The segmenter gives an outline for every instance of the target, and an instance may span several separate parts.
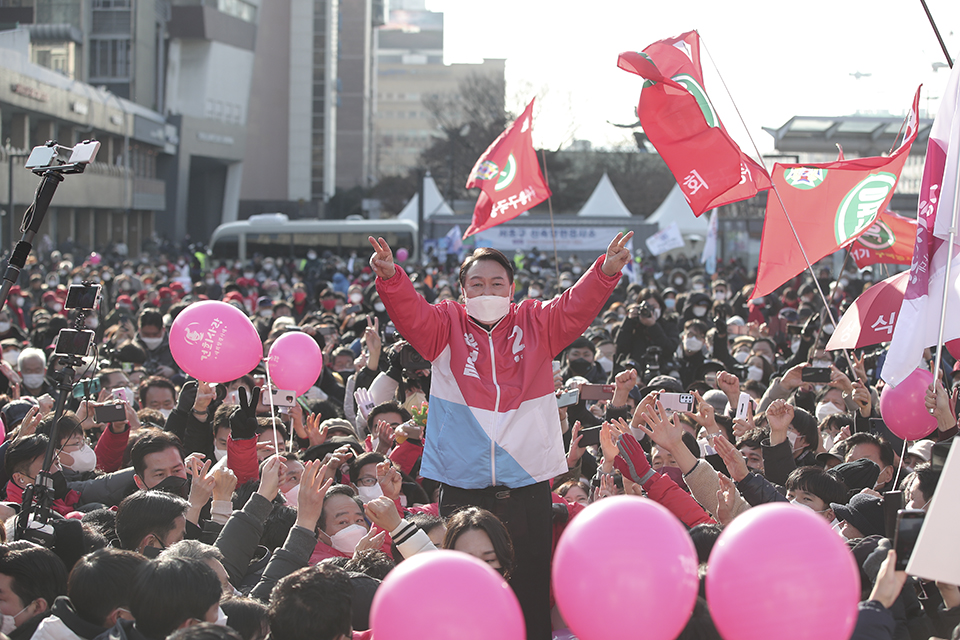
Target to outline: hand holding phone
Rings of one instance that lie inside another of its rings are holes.
[[[686,393],[661,393],[657,399],[668,413],[687,412],[693,412],[695,399],[692,394]]]
[[[831,382],[832,369],[828,367],[816,367],[808,366],[801,369],[801,379],[803,382],[818,383],[827,383]]]
[[[896,552],[896,570],[905,571],[915,546],[925,518],[926,512],[921,510],[901,509],[898,513],[896,534],[894,542],[894,548]]]

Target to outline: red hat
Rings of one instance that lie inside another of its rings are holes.
[[[171,297],[173,292],[172,291],[169,287],[162,287],[159,289],[159,293],[160,297]]]
[[[21,289],[18,285],[14,285],[9,289],[9,294],[10,296],[21,295]]]
[[[57,294],[52,291],[47,291],[43,293],[42,297],[42,301],[52,300],[56,300],[57,298]]]
[[[133,302],[129,295],[124,294],[119,296],[116,300],[117,304],[126,304],[132,306]]]
[[[231,291],[224,296],[223,301],[225,302],[234,301],[243,302],[243,296],[237,291]]]
[[[170,289],[176,291],[181,292],[185,289],[184,288],[182,283],[178,281],[173,281],[175,282],[170,283],[169,287]]]

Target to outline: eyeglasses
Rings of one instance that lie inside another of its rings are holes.
[[[375,477],[371,477],[361,477],[356,483],[358,486],[371,487],[378,483],[378,479]]]

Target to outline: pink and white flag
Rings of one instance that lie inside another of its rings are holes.
[[[958,158],[960,150],[960,64],[953,68],[931,131],[926,154],[917,217],[917,233],[909,279],[897,324],[881,376],[887,383],[895,386],[920,365],[924,347],[937,346],[945,278],[949,281],[946,303],[947,320],[943,338],[944,342],[960,337],[960,281],[960,244],[949,243],[949,231],[957,216]],[[947,256],[952,252],[953,256],[950,273],[946,269]]]

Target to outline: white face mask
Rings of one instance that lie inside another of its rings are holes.
[[[761,367],[753,366],[748,367],[747,380],[760,381],[762,380],[764,371]]]
[[[734,353],[734,358],[738,363],[743,364],[749,359],[749,351],[741,350]]]
[[[362,293],[355,292],[349,294],[349,299],[351,303],[355,304],[359,304],[363,299]]]
[[[0,322],[0,333],[5,333],[11,330],[11,323],[9,322]]]
[[[665,305],[667,309],[672,310],[676,307],[676,302],[675,298],[668,298],[664,300]]]
[[[362,502],[365,504],[384,495],[378,482],[372,486],[358,486],[357,488],[358,494]]]
[[[73,459],[72,465],[63,465],[72,470],[81,473],[92,471],[96,468],[97,462],[96,452],[85,442],[82,447],[77,451],[70,454]]]
[[[367,533],[367,529],[358,524],[353,524],[339,531],[330,537],[332,547],[342,553],[353,554],[358,543]]]
[[[718,290],[714,292],[714,300],[718,302],[724,302],[727,298],[727,292]]]
[[[18,627],[15,618],[25,611],[30,605],[28,604],[16,614],[12,615],[2,614],[2,624],[0,624],[0,633],[8,635]]]
[[[466,299],[465,305],[467,314],[484,324],[493,324],[506,316],[509,310],[510,302],[510,298],[506,296],[491,296],[483,295]]]
[[[604,370],[604,371],[608,373],[612,370],[613,366],[613,361],[609,358],[603,357],[596,360],[601,366]]]
[[[820,360],[816,360],[811,363],[811,366],[821,368],[828,368],[832,365],[832,361]]]
[[[23,374],[23,380],[24,384],[27,388],[34,389],[39,388],[43,385],[44,381],[44,374]]]
[[[827,417],[839,413],[843,413],[844,411],[838,408],[831,402],[821,402],[817,404],[815,413],[818,423]]]
[[[172,409],[159,409],[157,410],[161,413],[165,420],[168,418],[171,413]]]
[[[152,338],[144,337],[141,333],[140,337],[146,347],[151,351],[156,349],[162,344],[163,336],[159,337]]]
[[[222,459],[227,456],[227,449],[222,449],[215,447],[214,451],[215,453],[215,459],[218,461]]]
[[[695,336],[687,336],[683,342],[683,348],[688,352],[696,352],[701,350],[703,346],[703,341]]]
[[[792,449],[796,449],[796,443],[799,437],[797,433],[788,430],[787,434],[787,438],[790,444]]]
[[[823,445],[826,450],[830,451],[836,443],[836,435],[831,433],[824,433],[822,436]]]
[[[17,365],[20,352],[19,350],[11,350],[3,353],[2,357],[4,361],[11,365],[11,367],[16,367]]]
[[[379,302],[378,302],[373,305],[375,312],[380,313],[384,312],[385,311],[385,307],[383,303]]]
[[[300,484],[298,484],[293,487],[287,491],[282,493],[287,504],[296,508],[298,503],[298,499]]]
[[[800,348],[801,342],[800,338],[796,338],[791,341],[790,347],[792,353],[797,354]]]
[[[259,312],[260,317],[267,318],[268,318],[272,317],[273,313],[272,309],[261,309]]]
[[[531,288],[529,289],[528,290],[528,297],[532,298],[536,298],[540,296],[540,289]]]
[[[693,312],[694,316],[698,317],[702,317],[706,315],[707,311],[707,306],[698,305],[698,306],[693,307]]]
[[[218,613],[216,622],[213,623],[219,626],[228,627],[228,620],[227,616],[223,610],[218,605]]]

